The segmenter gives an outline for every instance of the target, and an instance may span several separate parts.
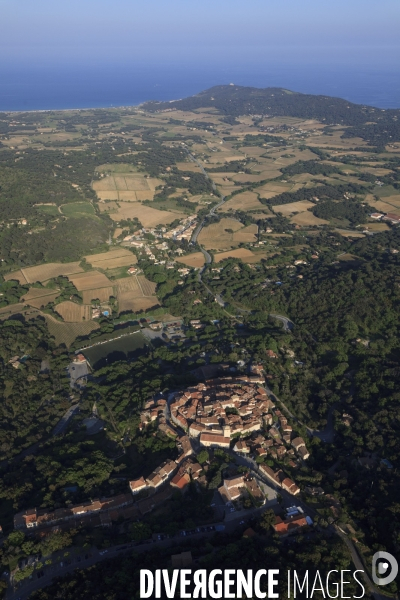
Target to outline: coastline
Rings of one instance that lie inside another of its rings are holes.
[[[139,108],[142,104],[137,105],[127,105],[115,106],[107,107],[108,106],[99,107],[70,108],[37,109],[25,110],[0,110],[0,114],[23,114],[38,113],[61,112],[80,112],[98,110],[110,110],[114,109],[117,110],[130,109],[135,108],[135,109]]]
[[[320,95],[338,98],[354,103],[387,110],[400,109],[400,81],[398,68],[377,70],[373,68],[354,73],[352,69],[329,68],[324,70],[309,67],[296,72],[293,68],[266,65],[248,72],[215,69],[195,71],[188,76],[179,69],[162,71],[158,68],[145,72],[133,72],[122,68],[114,70],[107,69],[101,72],[83,73],[79,70],[71,72],[63,70],[45,69],[8,72],[0,67],[0,113],[18,113],[84,111],[136,108],[149,101],[170,102],[193,96],[216,85],[226,85],[233,80],[237,86],[261,88],[274,87],[291,90],[301,94]]]

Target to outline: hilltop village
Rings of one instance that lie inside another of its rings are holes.
[[[297,467],[299,461],[308,459],[309,455],[304,439],[293,434],[293,429],[281,412],[277,409],[264,388],[259,386],[265,382],[262,375],[244,375],[237,377],[222,377],[206,381],[179,393],[174,397],[168,408],[167,402],[163,399],[147,404],[146,410],[142,412],[142,424],[157,419],[162,430],[169,435],[178,436],[178,431],[182,430],[187,434],[176,438],[182,449],[182,457],[186,457],[192,448],[215,448],[231,451],[243,457],[250,457],[253,461],[257,456],[281,461],[285,459],[292,469]],[[260,467],[264,475],[290,493],[296,495],[300,493],[300,488],[280,470],[275,473],[272,468],[262,463]],[[222,496],[232,500],[221,488]]]
[[[109,498],[96,499],[80,505],[48,511],[34,508],[23,511],[14,516],[15,529],[43,529],[61,526],[68,528],[87,523],[100,526],[109,526],[120,518],[139,519],[172,497],[175,490],[184,493],[192,482],[206,488],[209,484],[207,477],[207,461],[201,465],[196,458],[202,450],[225,451],[228,463],[236,464],[236,457],[241,457],[248,468],[246,472],[225,477],[217,490],[226,508],[224,514],[241,510],[246,500],[250,498],[254,507],[277,505],[275,489],[281,489],[293,496],[300,494],[300,489],[284,471],[284,461],[292,469],[309,456],[304,439],[295,436],[287,420],[275,406],[262,386],[263,375],[245,375],[235,377],[226,376],[212,379],[171,395],[169,399],[161,398],[148,400],[142,412],[139,428],[142,430],[155,421],[160,431],[175,439],[179,454],[176,460],[166,460],[148,475],[129,481],[129,493]],[[282,467],[275,470],[263,462],[259,464],[257,476],[255,470],[257,457],[271,459]],[[277,518],[277,525],[283,521]]]

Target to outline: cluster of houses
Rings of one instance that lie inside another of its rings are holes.
[[[17,369],[28,360],[29,356],[30,355],[25,355],[21,357],[17,356],[12,357],[8,362],[13,368]]]
[[[143,228],[135,232],[124,237],[122,241],[123,245],[128,245],[145,253],[147,258],[156,264],[166,264],[166,260],[163,260],[165,253],[172,252],[166,240],[180,241],[185,240],[190,240],[197,225],[197,219],[193,216],[182,219],[177,226],[168,231],[166,227],[148,228]],[[182,255],[184,251],[180,248],[176,248],[173,252],[178,255]],[[145,237],[145,234],[150,234],[158,240],[151,241]]]
[[[56,526],[64,526],[71,528],[89,521],[94,525],[103,526],[109,526],[120,517],[127,518],[139,518],[170,498],[175,490],[185,491],[191,480],[197,481],[201,478],[202,466],[191,456],[193,452],[189,439],[185,436],[176,441],[180,449],[180,455],[176,461],[168,460],[164,462],[151,473],[146,479],[142,477],[129,482],[130,493],[107,498],[97,499],[81,504],[53,510],[32,508],[17,513],[14,517],[14,529],[39,529],[52,528]],[[148,493],[138,495],[140,491]]]
[[[261,464],[259,468],[262,475],[269,480],[274,484],[280,486],[284,490],[293,495],[298,495],[300,492],[300,488],[280,469],[275,472],[272,468],[265,464]]]
[[[381,213],[377,212],[379,213],[374,213],[370,214],[370,217],[375,220],[384,221],[388,221],[392,223],[393,224],[399,224],[400,222],[400,214],[394,213]]]
[[[289,467],[295,468],[298,464],[295,459],[305,460],[310,456],[304,439],[293,435],[292,429],[287,420],[268,397],[266,391],[258,385],[262,375],[252,375],[235,377],[222,377],[206,381],[177,394],[170,405],[171,424],[165,416],[167,402],[162,398],[156,401],[148,401],[142,413],[142,428],[148,422],[158,420],[160,430],[176,439],[179,447],[186,443],[186,455],[192,452],[190,440],[203,447],[210,448],[230,449],[233,445],[234,452],[244,456],[271,458],[281,460],[287,455]],[[275,472],[263,462],[260,466],[261,474],[278,486],[293,495],[300,494],[300,489],[281,469]],[[232,501],[233,497],[240,497],[251,484],[242,478],[233,478],[240,480],[241,484],[225,482],[219,490],[225,501]],[[143,490],[152,485],[150,475],[146,484],[144,479],[141,483]],[[188,435],[178,436],[178,430],[183,430]],[[237,488],[230,494],[230,487]],[[161,483],[154,473],[155,481]],[[255,489],[253,497],[259,496]]]
[[[181,220],[176,228],[172,229],[164,234],[163,237],[169,239],[173,239],[179,241],[185,240],[189,241],[191,238],[197,225],[197,221],[196,217],[191,216]]]
[[[283,519],[279,516],[275,516],[275,522],[273,526],[274,531],[281,537],[286,537],[292,533],[296,533],[301,529],[306,528],[314,524],[312,520],[309,516],[306,516],[301,508],[293,506],[287,509],[285,518]]]
[[[40,528],[62,524],[72,527],[85,518],[96,516],[98,525],[108,526],[119,517],[140,517],[167,500],[177,490],[185,492],[190,482],[207,483],[203,468],[195,459],[193,445],[197,447],[229,449],[234,442],[233,450],[239,454],[262,456],[269,453],[273,458],[282,458],[285,454],[294,455],[295,450],[303,460],[309,456],[304,440],[299,437],[292,438],[292,429],[285,418],[268,397],[264,388],[260,387],[262,376],[258,375],[223,377],[206,381],[176,394],[169,406],[172,424],[167,417],[168,411],[167,401],[163,398],[148,400],[141,415],[141,429],[149,422],[157,420],[159,429],[175,439],[179,454],[177,460],[165,460],[147,477],[140,477],[129,482],[130,494],[124,494],[110,498],[97,499],[80,505],[48,511],[44,509],[29,509],[14,515],[14,525],[16,529]],[[256,480],[250,474],[225,479],[219,491],[226,504],[249,497],[262,505],[266,500]],[[298,486],[281,470],[275,471],[263,462],[260,466],[260,475],[295,496],[301,492]],[[234,435],[237,442],[231,441]]]
[[[171,421],[186,432],[192,437],[197,438],[202,446],[229,448],[231,437],[237,434],[244,436],[262,428],[264,416],[268,415],[273,405],[266,392],[259,384],[263,380],[263,376],[251,375],[234,378],[228,376],[209,380],[187,389],[177,394],[170,406]]]
[[[250,475],[243,475],[224,479],[223,485],[218,488],[219,493],[226,504],[237,502],[249,496],[253,498],[260,506],[265,504],[265,498],[258,484],[257,480]]]
[[[72,528],[83,518],[95,515],[100,517],[100,524],[110,525],[112,512],[122,508],[133,504],[132,496],[129,494],[123,494],[109,498],[96,499],[82,504],[76,505],[66,508],[60,508],[50,511],[46,509],[39,509],[33,508],[17,513],[14,517],[14,529],[29,529],[51,527],[65,523],[69,523]]]
[[[180,443],[182,451],[181,454],[176,461],[168,460],[163,463],[152,472],[147,478],[141,477],[129,482],[129,486],[131,491],[134,496],[142,492],[148,492],[151,494],[167,484],[173,488],[180,490],[184,493],[191,480],[196,481],[200,478],[203,468],[194,458],[189,455],[194,452],[190,444],[184,448],[185,444],[185,440],[180,439]]]
[[[259,433],[252,435],[249,439],[243,440],[238,440],[233,449],[238,453],[244,455],[252,455],[282,460],[286,454],[289,458],[289,465],[294,468],[297,464],[294,459],[296,453],[302,460],[306,460],[310,456],[303,438],[299,437],[291,439],[292,433],[288,431],[281,433],[276,423],[269,429],[268,433],[269,437],[266,437]],[[287,424],[282,427],[291,427]]]
[[[275,406],[264,389],[259,384],[264,381],[263,376],[258,374],[248,376],[230,377],[222,377],[206,381],[177,394],[170,406],[171,419],[172,423],[186,432],[192,438],[196,438],[201,446],[208,447],[230,448],[232,437],[238,438],[233,449],[243,455],[269,456],[274,459],[282,459],[286,454],[291,461],[296,455],[304,461],[310,456],[303,438],[293,436],[293,431],[284,415]],[[154,406],[150,415],[151,420],[156,419],[159,412],[158,407]],[[292,461],[292,467],[297,465]]]

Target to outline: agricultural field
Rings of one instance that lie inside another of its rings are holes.
[[[113,239],[117,239],[123,232],[123,229],[119,227],[116,227],[113,234]]]
[[[380,200],[377,201],[375,200],[370,202],[366,201],[374,207],[378,212],[387,213],[395,213],[399,211],[400,207],[394,206],[394,205],[384,201]]]
[[[231,154],[225,155],[217,152],[208,158],[208,163],[215,167],[219,165],[223,165],[227,162],[230,162],[239,160],[243,160],[244,156],[239,152],[235,154],[232,152]],[[200,146],[197,151],[202,152],[203,150]]]
[[[107,251],[108,252],[85,256],[86,262],[96,269],[99,268],[105,270],[125,266],[130,266],[137,263],[136,255],[124,248],[118,248]]]
[[[202,229],[198,237],[198,241],[207,249],[216,248],[223,248],[233,245],[233,233],[242,228],[242,225],[239,221],[228,218],[224,218],[217,222],[207,226]]]
[[[28,283],[21,269],[17,271],[14,271],[10,273],[4,275],[4,279],[5,281],[9,281],[13,280],[17,281],[21,284],[25,284]]]
[[[226,212],[230,210],[241,210],[245,211],[254,210],[259,210],[264,208],[264,206],[258,199],[258,195],[253,192],[247,191],[242,193],[241,193],[234,196],[223,205],[220,210],[222,212]]]
[[[101,303],[108,302],[110,297],[114,295],[114,291],[113,287],[103,287],[101,288],[85,290],[82,292],[83,300],[83,304],[91,304],[92,300],[97,300]]]
[[[55,310],[63,319],[65,322],[74,323],[90,320],[92,310],[90,305],[79,305],[73,302],[69,301],[65,301],[60,303],[56,305]]]
[[[259,219],[263,220],[261,219],[271,218],[275,216],[267,207],[263,207],[262,212],[258,213],[251,213],[251,217],[258,220]]]
[[[67,348],[74,342],[76,338],[89,335],[93,331],[100,327],[97,322],[90,320],[74,323],[64,323],[59,321],[50,315],[43,314],[47,324],[50,333],[55,339],[56,345],[65,344]]]
[[[68,278],[79,291],[89,290],[101,288],[106,287],[112,287],[112,283],[104,274],[94,270],[73,275],[69,276]]]
[[[346,254],[342,254],[337,257],[339,261],[344,262],[350,262],[357,261],[361,260],[356,256],[350,253],[344,253]]]
[[[79,217],[80,215],[91,216],[95,216],[95,211],[93,205],[89,202],[78,202],[74,203],[66,204],[59,207],[63,215],[71,217]]]
[[[329,224],[329,221],[317,217],[313,215],[313,213],[308,210],[298,213],[292,217],[291,217],[290,221],[295,224],[301,226],[325,225]]]
[[[177,161],[176,166],[179,170],[191,172],[200,173],[202,172],[199,166],[196,164],[192,162],[178,162]]]
[[[233,186],[233,177],[238,174],[232,172],[223,172],[219,173],[209,173],[209,176],[216,185],[224,186],[228,185]]]
[[[129,277],[115,280],[115,284],[117,288],[118,294],[125,292],[131,292],[135,295],[139,296],[143,295],[142,290],[139,284],[138,280],[136,276],[131,276]]]
[[[276,170],[261,171],[257,174],[254,173],[250,174],[242,173],[244,174],[236,174],[232,177],[233,181],[243,184],[252,183],[260,183],[266,179],[269,179],[281,175],[280,171]]]
[[[114,173],[112,174],[126,173],[129,175],[137,174],[137,168],[133,165],[126,163],[108,163],[100,165],[96,169],[96,173]]]
[[[141,275],[138,275],[137,278],[141,289],[144,296],[150,296],[155,295],[155,291],[157,286],[157,284],[148,280],[145,276]]]
[[[21,303],[16,303],[18,304],[13,304],[0,308],[0,320],[4,320],[8,319],[11,315],[18,314],[23,314],[25,315],[29,313],[33,314],[37,314],[37,310],[33,309],[31,310],[25,305]]]
[[[133,298],[129,293],[123,292],[119,297],[119,313],[129,312],[133,312],[138,313],[145,312],[148,310],[156,308],[160,306],[157,297],[139,297]]]
[[[265,251],[266,250],[259,251],[259,250],[252,255],[254,256],[248,256],[241,259],[244,263],[249,264],[257,263],[264,259],[266,259],[271,256],[271,252]],[[275,254],[274,252],[273,255]]]
[[[390,229],[389,225],[385,222],[371,222],[360,225],[360,229],[367,229],[374,232],[385,231]]]
[[[365,236],[362,232],[358,231],[342,229],[337,228],[337,229],[333,230],[344,237],[360,238],[364,238]]]
[[[142,204],[138,202],[118,202],[113,203],[100,204],[99,207],[102,212],[110,211],[109,214],[111,219],[117,222],[121,220],[132,219],[137,218],[144,227],[154,227],[161,224],[167,225],[177,219],[183,218],[187,215],[181,212],[170,213],[172,212],[158,210]]]
[[[384,201],[392,205],[397,208],[400,208],[400,194],[394,194],[396,195],[382,196],[383,199],[384,197]]]
[[[59,295],[58,291],[51,290],[44,288],[31,288],[25,295],[21,297],[20,301],[38,309],[46,306],[50,302],[54,302]]]
[[[398,196],[399,194],[397,190],[391,185],[386,185],[382,186],[376,186],[373,191],[374,194],[381,198],[387,199],[390,196]]]
[[[313,202],[306,200],[299,201],[280,205],[275,205],[273,208],[274,212],[280,212],[283,216],[287,216],[293,213],[297,213],[305,211],[316,206]]]
[[[281,171],[278,167],[273,167],[266,163],[257,166],[259,170],[263,165],[265,167],[260,171],[259,172],[260,177],[259,181],[267,180],[270,179],[274,179],[281,176]]]
[[[288,191],[292,191],[292,184],[280,184],[276,182],[271,182],[256,188],[256,190],[260,195],[261,197],[269,199],[277,195]]]
[[[240,152],[248,157],[255,158],[259,158],[263,155],[264,155],[266,151],[266,147],[250,146],[241,146],[240,148]]]
[[[234,242],[239,244],[242,243],[252,243],[257,241],[258,230],[258,226],[255,224],[251,224],[251,225],[244,227],[233,234],[233,238]]]
[[[54,204],[47,204],[43,203],[45,204],[39,204],[35,205],[35,208],[39,211],[45,214],[53,216],[58,216],[60,213],[59,208]]]
[[[177,258],[175,258],[176,262],[178,262],[193,268],[200,268],[204,266],[205,260],[204,256],[202,252],[197,252],[188,255]]]
[[[99,203],[98,207],[101,213],[106,213],[110,214],[115,213],[118,211],[120,203],[119,203],[115,201],[107,201]]]
[[[396,194],[385,196],[386,195],[380,196],[380,200],[376,200],[373,194],[368,194],[364,200],[371,206],[382,212],[395,212],[400,209],[400,195]]]
[[[79,266],[79,262],[72,262],[70,263],[52,263],[31,267],[24,268],[12,273],[6,274],[3,278],[7,281],[14,279],[18,279],[22,283],[31,283],[48,281],[50,279],[60,276],[70,276],[68,275],[83,273],[83,269]]]
[[[240,248],[216,254],[215,253],[214,259],[216,264],[226,259],[231,258],[235,258],[242,259],[245,261],[249,259],[251,260],[257,258],[255,254],[249,250],[244,248]]]
[[[114,165],[104,165],[96,171],[105,175],[105,176],[92,182],[92,186],[97,195],[100,200],[119,200],[135,202],[142,200],[153,200],[155,188],[164,182],[160,179],[148,177],[132,169],[127,169],[128,165],[119,165],[125,170],[120,169],[116,170]]]
[[[129,267],[137,263],[137,257],[130,252],[129,255],[121,256],[114,258],[110,260],[97,261],[93,267],[104,270],[108,270],[126,266]]]
[[[307,149],[305,150],[300,150],[296,148],[285,149],[279,148],[268,152],[266,155],[269,158],[273,159],[273,164],[279,168],[283,168],[301,160],[302,161],[316,160],[317,156],[311,151]]]
[[[343,132],[343,128],[339,127],[334,131],[335,127],[332,127],[332,135],[317,134],[308,136],[307,143],[308,147],[328,148],[326,149],[334,148],[338,150],[348,150],[355,147],[367,147],[366,141],[361,138],[354,137],[350,138],[341,138]]]
[[[256,241],[257,225],[251,225],[245,228],[239,221],[228,218],[223,218],[218,223],[214,223],[202,229],[198,237],[199,243],[203,245],[207,249],[225,249],[237,245],[242,242],[251,242]]]
[[[114,282],[116,286],[119,311],[121,313],[128,311],[138,312],[139,313],[155,307],[159,306],[158,300],[155,294],[156,284],[139,275],[126,278],[119,279]]]
[[[238,186],[235,186],[233,182],[226,182],[222,185],[218,185],[218,190],[221,194],[225,196],[229,196],[233,193],[238,191]]]

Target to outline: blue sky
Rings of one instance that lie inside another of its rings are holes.
[[[276,57],[283,61],[316,62],[329,61],[359,64],[374,63],[396,63],[399,59],[400,0],[158,0],[0,0],[0,61],[22,61],[26,64],[37,61],[76,61],[81,63],[96,61],[128,61],[133,55],[142,60],[169,61],[212,61],[221,62],[234,59],[243,62],[257,60],[262,56]]]

